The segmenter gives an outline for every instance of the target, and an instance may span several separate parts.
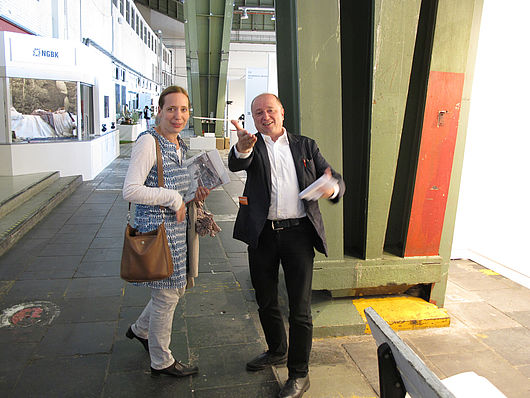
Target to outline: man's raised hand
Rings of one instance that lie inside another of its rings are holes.
[[[246,130],[242,128],[237,120],[231,120],[231,122],[237,130],[238,141],[236,145],[237,151],[241,153],[247,153],[251,151],[257,140],[256,135],[251,134]]]

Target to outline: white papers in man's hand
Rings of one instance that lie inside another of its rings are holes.
[[[190,178],[190,185],[188,190],[184,197],[184,201],[188,202],[194,199],[196,191],[199,185],[212,189],[220,185],[227,184],[230,180],[228,173],[217,150],[212,150],[207,152],[203,152],[185,161],[183,165],[187,167]]]
[[[325,173],[318,179],[301,192],[299,194],[299,198],[311,201],[315,201],[321,198],[324,192],[330,188],[334,188],[335,184],[337,184],[338,180],[331,176]]]

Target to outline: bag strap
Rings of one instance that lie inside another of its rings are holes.
[[[155,139],[156,149],[157,165],[158,185],[160,187],[164,187],[163,167],[163,163],[162,158],[160,146],[158,139],[156,137],[152,137]]]
[[[156,157],[158,186],[160,187],[164,187],[163,166],[163,162],[161,153],[160,144],[157,138],[153,136],[156,146]],[[127,219],[128,223],[130,220],[131,202],[129,202]],[[163,206],[160,206],[161,210],[163,210]],[[163,211],[162,214],[163,216]]]

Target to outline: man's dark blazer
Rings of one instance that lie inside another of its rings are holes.
[[[253,248],[257,247],[259,237],[267,218],[270,205],[271,189],[271,170],[266,145],[261,134],[257,134],[257,140],[250,156],[244,160],[236,158],[233,146],[229,154],[228,163],[229,169],[234,172],[244,170],[248,174],[243,194],[248,204],[244,204],[240,199],[239,209],[234,228],[233,237],[246,243]],[[322,175],[327,167],[331,167],[321,154],[315,141],[307,137],[287,133],[290,148],[294,162],[300,191],[302,191]],[[317,201],[303,201],[306,213],[316,232],[314,247],[320,252],[327,256],[327,246],[322,218]],[[331,201],[335,203],[344,195],[345,185],[341,175],[332,170],[332,174],[339,182],[339,194]]]

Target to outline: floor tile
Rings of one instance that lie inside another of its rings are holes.
[[[483,342],[513,365],[530,365],[530,330],[523,327],[514,328],[497,330],[492,330],[485,332],[480,335]]]
[[[186,322],[189,332],[189,341],[190,347],[202,347],[217,346],[255,342],[259,340],[259,336],[252,321],[248,315],[213,315],[215,316],[193,317],[186,318]],[[215,333],[212,334],[211,325],[216,325]]]
[[[185,316],[205,316],[222,314],[227,315],[244,314],[248,311],[240,291],[218,291],[214,292],[206,292],[199,294],[188,294],[186,297]]]
[[[74,275],[75,278],[96,277],[110,277],[108,276],[116,277],[120,277],[120,263],[116,261],[88,261],[80,263]]]
[[[52,301],[60,299],[63,297],[66,291],[69,281],[68,279],[54,279],[50,280],[20,280],[15,282],[9,291],[4,297],[4,301],[11,304],[31,301],[36,300],[47,300]]]
[[[107,321],[113,321],[118,318],[120,311],[122,297],[118,296],[114,297],[101,297],[79,298],[66,298],[60,302],[56,303],[59,305],[61,313],[54,322],[61,323],[96,322]]]
[[[79,355],[83,355],[99,353],[110,353],[112,346],[113,338],[116,326],[116,322],[91,322],[87,323],[75,323],[63,324],[57,323],[50,326],[47,333],[36,351],[37,355],[45,357],[54,356]]]
[[[530,390],[530,380],[512,368],[509,363],[497,354],[489,350],[484,351],[470,352],[465,351],[455,354],[431,356],[429,357],[436,366],[449,377],[456,374],[468,371],[473,371],[479,375],[485,377],[508,397],[522,398],[527,397]]]
[[[237,397],[254,398],[275,397],[278,395],[280,388],[276,381],[264,381],[258,384],[254,384],[236,385],[219,388],[220,387],[215,387],[203,389],[198,388],[194,389],[194,398],[232,398]]]
[[[99,397],[103,389],[103,385],[105,377],[105,371],[109,359],[109,355],[92,355],[94,356],[38,359],[34,361],[24,370],[16,387],[13,392],[13,397],[36,397],[40,396],[55,397]]]
[[[261,344],[253,343],[254,344],[235,345],[231,345],[202,348],[198,347],[191,349],[192,357],[196,358],[200,371],[198,375],[192,379],[192,385],[194,389],[200,389],[216,387],[221,388],[238,385],[276,381],[270,368],[259,372],[249,372],[245,370],[246,362],[254,357],[263,351]]]
[[[122,296],[123,294],[123,289],[126,282],[118,277],[88,277],[86,278],[77,278],[70,280],[68,288],[64,296],[68,298],[93,297]]]
[[[454,316],[458,318],[470,328],[478,330],[489,330],[494,329],[516,327],[518,324],[500,311],[484,302],[477,302],[475,303],[462,303],[448,304],[446,307],[451,318]]]
[[[152,377],[149,370],[136,370],[134,371],[125,371],[121,373],[111,373],[108,377],[102,396],[110,398],[121,397],[132,397],[183,398],[192,398],[190,377],[178,378],[166,376]]]
[[[517,288],[504,289],[481,291],[477,292],[480,297],[489,304],[503,312],[524,311],[530,311],[530,289],[521,287]]]
[[[528,329],[530,329],[530,311],[517,311],[513,312],[508,312],[505,314],[517,322],[522,326],[523,326]]]

